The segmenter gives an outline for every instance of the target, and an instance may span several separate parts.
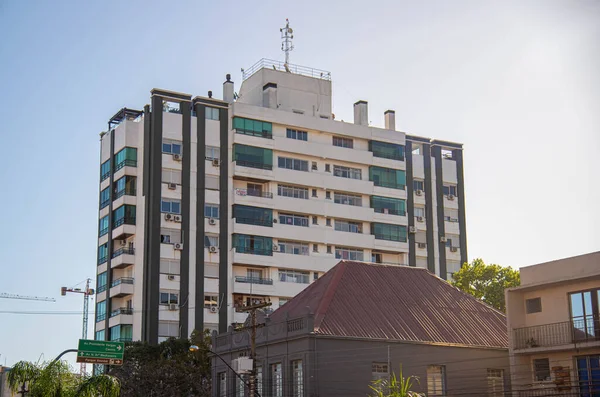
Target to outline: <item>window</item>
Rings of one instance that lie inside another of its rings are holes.
[[[126,147],[121,150],[115,155],[115,166],[114,170],[115,172],[119,170],[125,166],[136,167],[137,165],[137,149],[130,147]]]
[[[374,185],[384,187],[405,190],[406,178],[405,171],[373,166],[371,166],[369,170],[370,176],[370,181],[374,182]]]
[[[488,396],[489,397],[505,397],[504,388],[504,370],[500,369],[487,369]]]
[[[334,203],[355,206],[362,206],[362,197],[359,195],[346,194],[342,193],[334,192]]]
[[[283,397],[283,390],[282,367],[282,363],[271,364],[271,397]]]
[[[256,366],[256,376],[255,380],[256,386],[256,391],[257,389],[259,395],[262,396],[263,394],[263,371],[262,367],[258,366],[257,368]]]
[[[218,396],[221,397],[227,397],[227,381],[226,372],[222,372],[218,374],[219,384]]]
[[[318,218],[317,216],[313,216],[312,219],[312,224],[314,225],[318,225]]]
[[[119,325],[109,328],[109,339],[112,341],[118,341],[127,342],[132,341],[132,325]]]
[[[205,151],[205,159],[210,161],[215,160],[219,160],[220,158],[220,147],[206,146]]]
[[[178,260],[173,259],[161,258],[160,261],[159,268],[159,272],[162,274],[179,275],[180,273],[180,261]]]
[[[458,210],[454,209],[444,208],[444,220],[448,222],[458,222]]]
[[[261,137],[266,138],[272,138],[272,123],[249,119],[242,118],[238,117],[233,117],[233,129],[235,129],[237,133],[248,135]]]
[[[414,210],[414,216],[417,217],[425,218],[425,208],[423,207],[415,207]]]
[[[173,229],[161,228],[161,243],[166,244],[172,244],[181,243],[181,230],[175,229]]]
[[[453,279],[453,275],[459,271],[460,271],[461,267],[461,262],[459,261],[447,260],[446,263],[446,267],[447,275],[446,279],[448,280],[452,280]]]
[[[443,188],[443,194],[446,196],[451,195],[456,197],[457,195],[457,187],[454,185],[444,185]]]
[[[204,300],[204,307],[207,308],[214,307],[218,307],[218,296],[214,295],[205,295]]]
[[[281,298],[280,296],[279,301],[279,307],[283,306],[285,304],[289,301],[289,298]]]
[[[363,226],[361,222],[355,222],[342,220],[338,220],[336,219],[335,221],[334,228],[336,231],[340,231],[354,233],[362,233],[363,228],[361,227]]]
[[[326,191],[326,199],[330,200],[331,198],[331,193],[330,191]]]
[[[245,381],[241,380],[246,376],[242,374],[240,374],[240,377],[236,377],[236,392],[235,396],[238,397],[244,397],[245,387]]]
[[[427,381],[428,397],[439,396],[445,396],[446,392],[445,377],[445,366],[430,365],[427,369]]]
[[[100,192],[100,209],[104,208],[110,204],[110,187],[107,187]]]
[[[99,340],[104,341],[105,339],[105,330],[95,331],[95,340]]]
[[[174,169],[162,169],[162,182],[165,183],[172,183],[180,185],[181,183],[181,171]]]
[[[291,158],[283,157],[278,157],[278,168],[284,168],[293,170],[302,171],[308,172],[308,160],[303,160]]]
[[[161,213],[181,214],[181,204],[180,200],[172,199],[163,199],[165,198],[161,199]]]
[[[311,169],[315,171],[319,170],[318,169],[318,167],[317,162],[313,161],[312,164]]]
[[[249,206],[239,205],[233,205],[233,216],[235,219],[236,223],[272,227],[273,225],[273,210],[269,209]]]
[[[370,200],[371,208],[373,208],[376,213],[390,214],[393,215],[406,216],[406,205],[405,200],[388,197],[376,196],[371,196]]]
[[[217,204],[205,204],[205,212],[204,216],[207,218],[213,218],[218,219],[219,217],[219,205]]]
[[[372,362],[372,380],[375,381],[382,379],[387,379],[389,374],[389,370],[388,365],[387,363],[376,362]]]
[[[318,197],[317,193],[317,189],[312,189],[312,197],[316,198]]]
[[[415,191],[419,190],[423,192],[425,192],[425,184],[423,180],[420,180],[417,179],[413,180],[413,190]]]
[[[326,226],[331,226],[331,220],[330,218],[326,218]]]
[[[164,139],[162,143],[162,153],[172,154],[176,154],[181,155],[182,153],[182,142],[180,141],[172,140],[168,140]]]
[[[233,234],[233,246],[238,253],[246,253],[250,254],[259,255],[272,256],[272,238],[268,237],[247,235],[241,234]]]
[[[404,161],[404,146],[402,145],[376,141],[369,141],[369,149],[373,154],[374,157],[378,157],[383,158]]]
[[[273,162],[273,157],[272,150],[244,145],[238,144],[234,144],[234,160],[237,165],[253,168],[272,170]]]
[[[331,245],[327,245],[326,248],[326,252],[329,254],[333,253],[332,252],[332,247]],[[336,258],[337,256],[337,250],[336,252]]]
[[[292,397],[304,397],[303,386],[303,373],[302,360],[295,360],[291,362],[292,372]]]
[[[335,250],[335,258],[337,259],[352,260],[363,261],[364,257],[364,255],[363,250],[353,249],[352,248],[336,247]]]
[[[136,177],[132,176],[124,176],[116,181],[113,188],[114,194],[114,199],[116,200],[124,195],[135,196],[136,194]]]
[[[307,135],[308,135],[306,131],[301,131],[287,128],[286,133],[287,138],[305,141],[307,141]]]
[[[218,247],[219,245],[219,236],[217,235],[205,235],[204,241],[205,247]]]
[[[205,189],[214,190],[220,190],[220,183],[219,178],[218,176],[210,175],[206,175],[205,178]]]
[[[334,168],[333,175],[337,177],[341,177],[346,178],[360,180],[362,179],[362,173],[361,169],[354,168],[336,165],[334,165]]]
[[[330,164],[325,164],[325,171],[327,172],[331,172],[331,168]]]
[[[318,253],[318,244],[313,244],[313,252]]]
[[[446,234],[446,247],[453,248],[459,248],[460,244],[460,239],[459,235],[453,234]]]
[[[279,281],[283,282],[287,282],[303,284],[308,284],[310,281],[310,274],[309,272],[284,269],[279,269]]]
[[[313,281],[319,280],[318,279],[319,277],[319,273],[318,272],[314,272],[313,275]]]
[[[345,138],[333,136],[333,146],[335,146],[347,148],[353,148],[353,140],[349,138]]]
[[[136,207],[132,205],[123,205],[113,211],[113,229],[114,229],[124,224],[135,225],[136,223]]]
[[[101,181],[103,181],[109,177],[110,175],[110,159],[101,164],[100,177]]]
[[[540,382],[547,381],[551,381],[549,358],[544,358],[540,359],[533,359],[534,375],[534,381],[538,381]]]
[[[99,265],[104,263],[107,261],[108,257],[108,243],[106,243],[98,247],[98,263]]]
[[[102,321],[106,319],[106,301],[100,301],[102,302],[97,302],[96,307],[96,322],[98,322]]]
[[[160,304],[163,305],[175,304],[179,304],[179,296],[177,292],[175,291],[171,291],[161,290],[160,293]]]
[[[205,110],[205,117],[206,119],[215,120],[219,120],[219,109],[217,108],[206,107]]]
[[[540,297],[537,298],[527,299],[525,303],[526,303],[526,313],[528,314],[542,312],[541,299]]]
[[[278,240],[278,247],[280,252],[288,254],[301,255],[309,255],[309,244],[290,241],[286,241]]]
[[[291,214],[281,213],[279,215],[279,222],[280,224],[297,226],[308,227],[309,221],[309,216]]]
[[[577,377],[579,385],[579,390],[581,394],[577,394],[578,396],[593,397],[597,397],[600,390],[599,384],[600,378],[600,355],[591,355],[589,356],[583,356],[573,357],[576,359],[577,371]],[[559,372],[555,372],[556,379],[555,380],[558,385],[561,379],[568,381],[565,383],[569,384],[570,376],[567,370],[566,376],[559,379]]]
[[[595,289],[587,291],[571,293],[569,295],[571,314],[571,319],[575,332],[573,333],[574,339],[579,340],[597,339],[600,334],[600,324],[599,319],[600,307],[600,289]]]
[[[99,237],[100,237],[107,234],[109,230],[109,215],[105,215],[107,216],[102,217],[99,222]]]
[[[178,321],[159,321],[158,328],[158,333],[159,337],[179,337],[179,325]]]
[[[406,226],[400,225],[389,224],[375,223],[371,223],[371,232],[375,237],[375,239],[392,241],[405,242],[407,241],[407,230]]]
[[[96,292],[99,293],[104,292],[107,288],[107,272],[104,272],[97,275],[97,282],[96,286],[97,288]]]

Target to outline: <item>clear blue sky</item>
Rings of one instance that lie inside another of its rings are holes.
[[[332,71],[335,113],[338,119],[352,120],[352,104],[358,99],[368,100],[370,118],[375,126],[383,126],[383,111],[395,108],[398,128],[409,133],[464,143],[469,257],[517,267],[600,249],[600,110],[600,2],[595,0],[425,1],[300,1],[296,2],[120,1],[36,1],[0,0],[0,126],[2,154],[0,164],[2,221],[0,231],[0,292],[57,297],[58,303],[0,300],[0,363],[51,358],[64,349],[75,347],[81,331],[81,297],[59,297],[59,287],[74,285],[95,274],[98,203],[99,148],[98,133],[106,128],[107,119],[123,106],[142,108],[154,86],[204,96],[209,89],[220,95],[224,75],[230,72],[239,89],[240,67],[248,67],[262,57],[281,59],[279,29],[289,17],[296,36],[291,62]],[[44,314],[10,314],[5,311],[36,311]]]

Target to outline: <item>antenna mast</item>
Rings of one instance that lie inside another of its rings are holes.
[[[294,48],[292,41],[294,37],[293,36],[293,30],[290,26],[289,21],[286,17],[286,24],[284,28],[280,28],[282,43],[282,49],[285,53],[285,64],[284,64],[286,71],[289,71],[289,54]]]

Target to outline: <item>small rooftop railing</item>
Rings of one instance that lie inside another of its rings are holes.
[[[263,68],[273,69],[279,71],[315,78],[331,81],[331,73],[327,71],[309,67],[292,64],[285,65],[285,62],[263,58],[247,69],[242,69],[242,76],[244,81]]]

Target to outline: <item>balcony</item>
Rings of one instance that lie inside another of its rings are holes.
[[[132,319],[133,312],[133,308],[122,307],[114,310],[110,313],[109,324],[109,328],[118,325],[127,325],[133,323],[133,317]]]
[[[115,200],[125,195],[132,196],[136,196],[136,192],[134,188],[127,188],[115,192],[114,196],[114,200]]]
[[[235,276],[235,282],[242,283],[258,284],[265,285],[273,285],[273,280],[269,278],[249,277],[239,276]]]
[[[131,265],[135,264],[135,259],[134,255],[135,253],[135,249],[130,247],[123,247],[113,252],[111,262],[111,268],[124,268]]]
[[[269,295],[273,294],[275,290],[272,279],[263,278],[259,277],[255,277],[235,276],[235,280],[233,292],[241,294],[248,294]]]
[[[274,254],[273,253],[272,249],[258,248],[247,247],[241,246],[236,246],[238,247],[233,247],[235,248],[235,252],[256,255],[271,256]]]
[[[132,295],[134,290],[134,285],[133,287],[134,279],[132,278],[120,278],[115,280],[111,283],[110,294],[110,298],[118,297],[122,297],[128,295]]]
[[[589,317],[589,318],[574,319],[570,321],[529,327],[517,328],[513,330],[513,345],[515,350],[527,349],[535,351],[564,346],[569,349],[575,347],[570,345],[576,344],[580,348],[582,343],[596,342],[600,342],[600,316]],[[595,343],[594,345],[600,345]]]
[[[273,193],[271,192],[263,192],[262,190],[254,189],[238,189],[240,188],[234,190],[236,195],[258,197],[272,199],[273,197]]]
[[[250,218],[246,218],[236,217],[235,222],[239,224],[244,224],[258,226],[273,227],[273,220],[265,219]]]
[[[591,391],[587,391],[585,386],[581,389],[577,386],[549,386],[526,390],[518,390],[518,397],[571,397],[592,396],[596,396]],[[590,384],[589,387],[591,387],[594,392],[600,389],[600,386],[594,384]]]

